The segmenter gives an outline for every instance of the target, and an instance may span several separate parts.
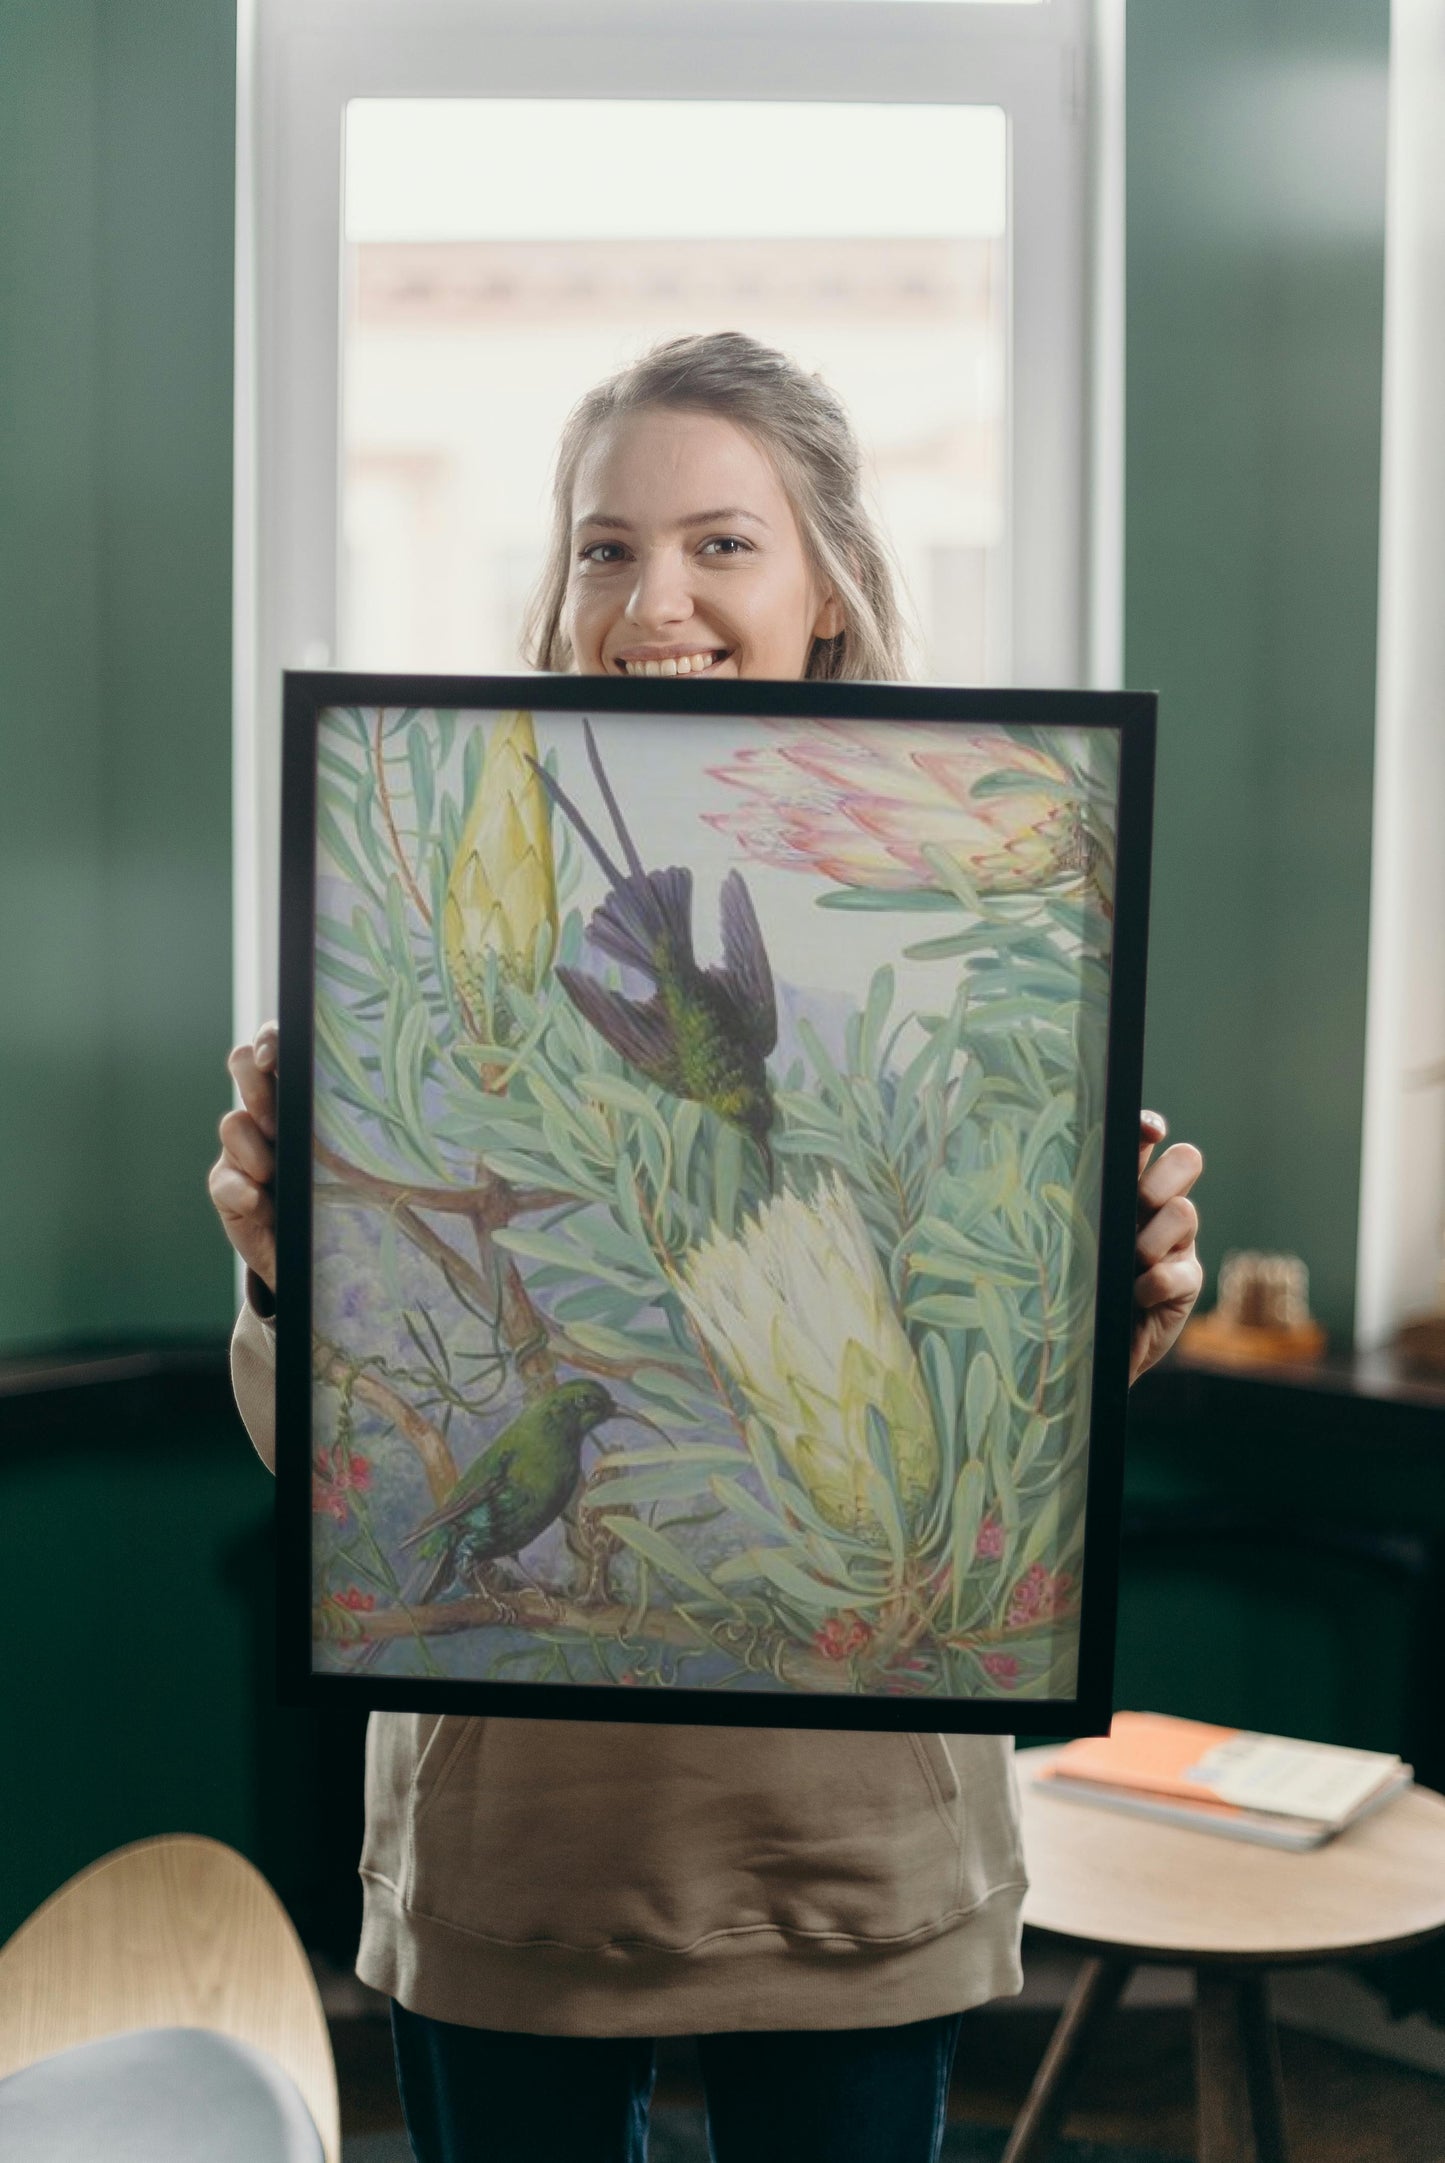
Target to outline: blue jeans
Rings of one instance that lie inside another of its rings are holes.
[[[643,2163],[656,2058],[652,2039],[548,2037],[474,2029],[416,2015],[393,2001],[392,2020],[398,2083],[409,2136],[418,2163]],[[936,2163],[943,2136],[950,2073],[961,2014],[898,2027],[859,2030],[721,2033],[698,2038],[713,2163]]]

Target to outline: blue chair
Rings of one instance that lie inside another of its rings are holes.
[[[287,1914],[263,1877],[236,1852],[210,1839],[175,1834],[141,1842],[100,1859],[57,1890],[0,1950],[0,2155],[20,2163],[215,2163],[340,2163],[339,2104],[329,2032],[309,1964]]]

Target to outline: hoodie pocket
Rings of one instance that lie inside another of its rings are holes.
[[[939,1736],[457,1719],[423,1737],[411,1788],[409,1900],[417,1912],[511,1943],[542,1941],[584,1947],[629,1942],[685,1950],[715,1936],[771,1929],[816,1939],[890,1942],[927,1932],[982,1893],[966,1882],[965,1860],[982,1866],[965,1837],[959,1779],[947,1747]]]

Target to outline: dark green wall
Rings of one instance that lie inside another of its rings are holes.
[[[1387,0],[1130,0],[1128,23],[1126,681],[1161,691],[1161,736],[1147,1062],[1147,1093],[1206,1154],[1202,1247],[1210,1271],[1230,1245],[1299,1251],[1311,1266],[1315,1311],[1338,1332],[1352,1325],[1362,1091],[1373,735],[1381,378]]]
[[[230,747],[231,383],[235,16],[233,0],[0,0],[0,770],[0,1192],[0,1351],[118,1332],[219,1331],[228,1321],[233,1279],[203,1184],[227,1094],[230,988]]]
[[[229,641],[234,8],[221,0],[0,0],[0,285],[7,297],[0,339],[0,997],[6,1238],[0,1242],[0,1351],[100,1333],[223,1328],[233,1281],[204,1193],[229,1037]],[[1387,0],[1131,0],[1128,37],[1127,681],[1163,692],[1148,1092],[1207,1153],[1205,1259],[1236,1243],[1296,1247],[1312,1265],[1318,1311],[1344,1331],[1352,1304],[1364,1003],[1377,524]]]
[[[0,1193],[0,1351],[118,1330],[224,1330],[232,1313],[230,1263],[204,1193],[229,1044],[229,639],[234,21],[231,0],[0,0]],[[1127,680],[1163,691],[1158,873],[1149,1037],[1149,1094],[1208,1152],[1205,1247],[1278,1242],[1306,1254],[1326,1319],[1347,1326],[1352,1288],[1361,1074],[1374,653],[1386,0],[1131,0],[1129,27]],[[28,1617],[26,1665],[11,1664],[0,1720],[25,1768],[4,1930],[68,1873],[118,1841],[169,1828],[213,1832],[254,1854],[288,1892],[318,1878],[297,1826],[354,1858],[356,1826],[304,1808],[318,1721],[274,1712],[267,1645],[270,1483],[224,1404],[178,1410],[169,1396],[124,1424],[97,1398],[90,1433],[47,1444],[19,1399],[8,1404],[4,1510],[11,1551],[0,1570]],[[1162,1586],[1127,1578],[1121,1640],[1122,1698],[1370,1740],[1323,1626],[1280,1650],[1282,1623],[1257,1585],[1249,1611],[1170,1572]],[[1308,1447],[1228,1467],[1226,1485],[1288,1496],[1316,1477]],[[1143,1439],[1134,1479],[1185,1480],[1162,1441]],[[360,1782],[350,1758],[326,1812],[354,1810]],[[1408,1514],[1415,1485],[1399,1473],[1391,1501]],[[1351,1465],[1329,1474],[1348,1507]]]

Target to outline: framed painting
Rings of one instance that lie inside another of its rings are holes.
[[[1109,1721],[1132,1292],[1155,701],[1142,695],[556,677],[456,679],[294,673],[286,678],[278,1172],[278,1482],[282,1689],[290,1701],[533,1716],[1058,1734],[1102,1731]]]

